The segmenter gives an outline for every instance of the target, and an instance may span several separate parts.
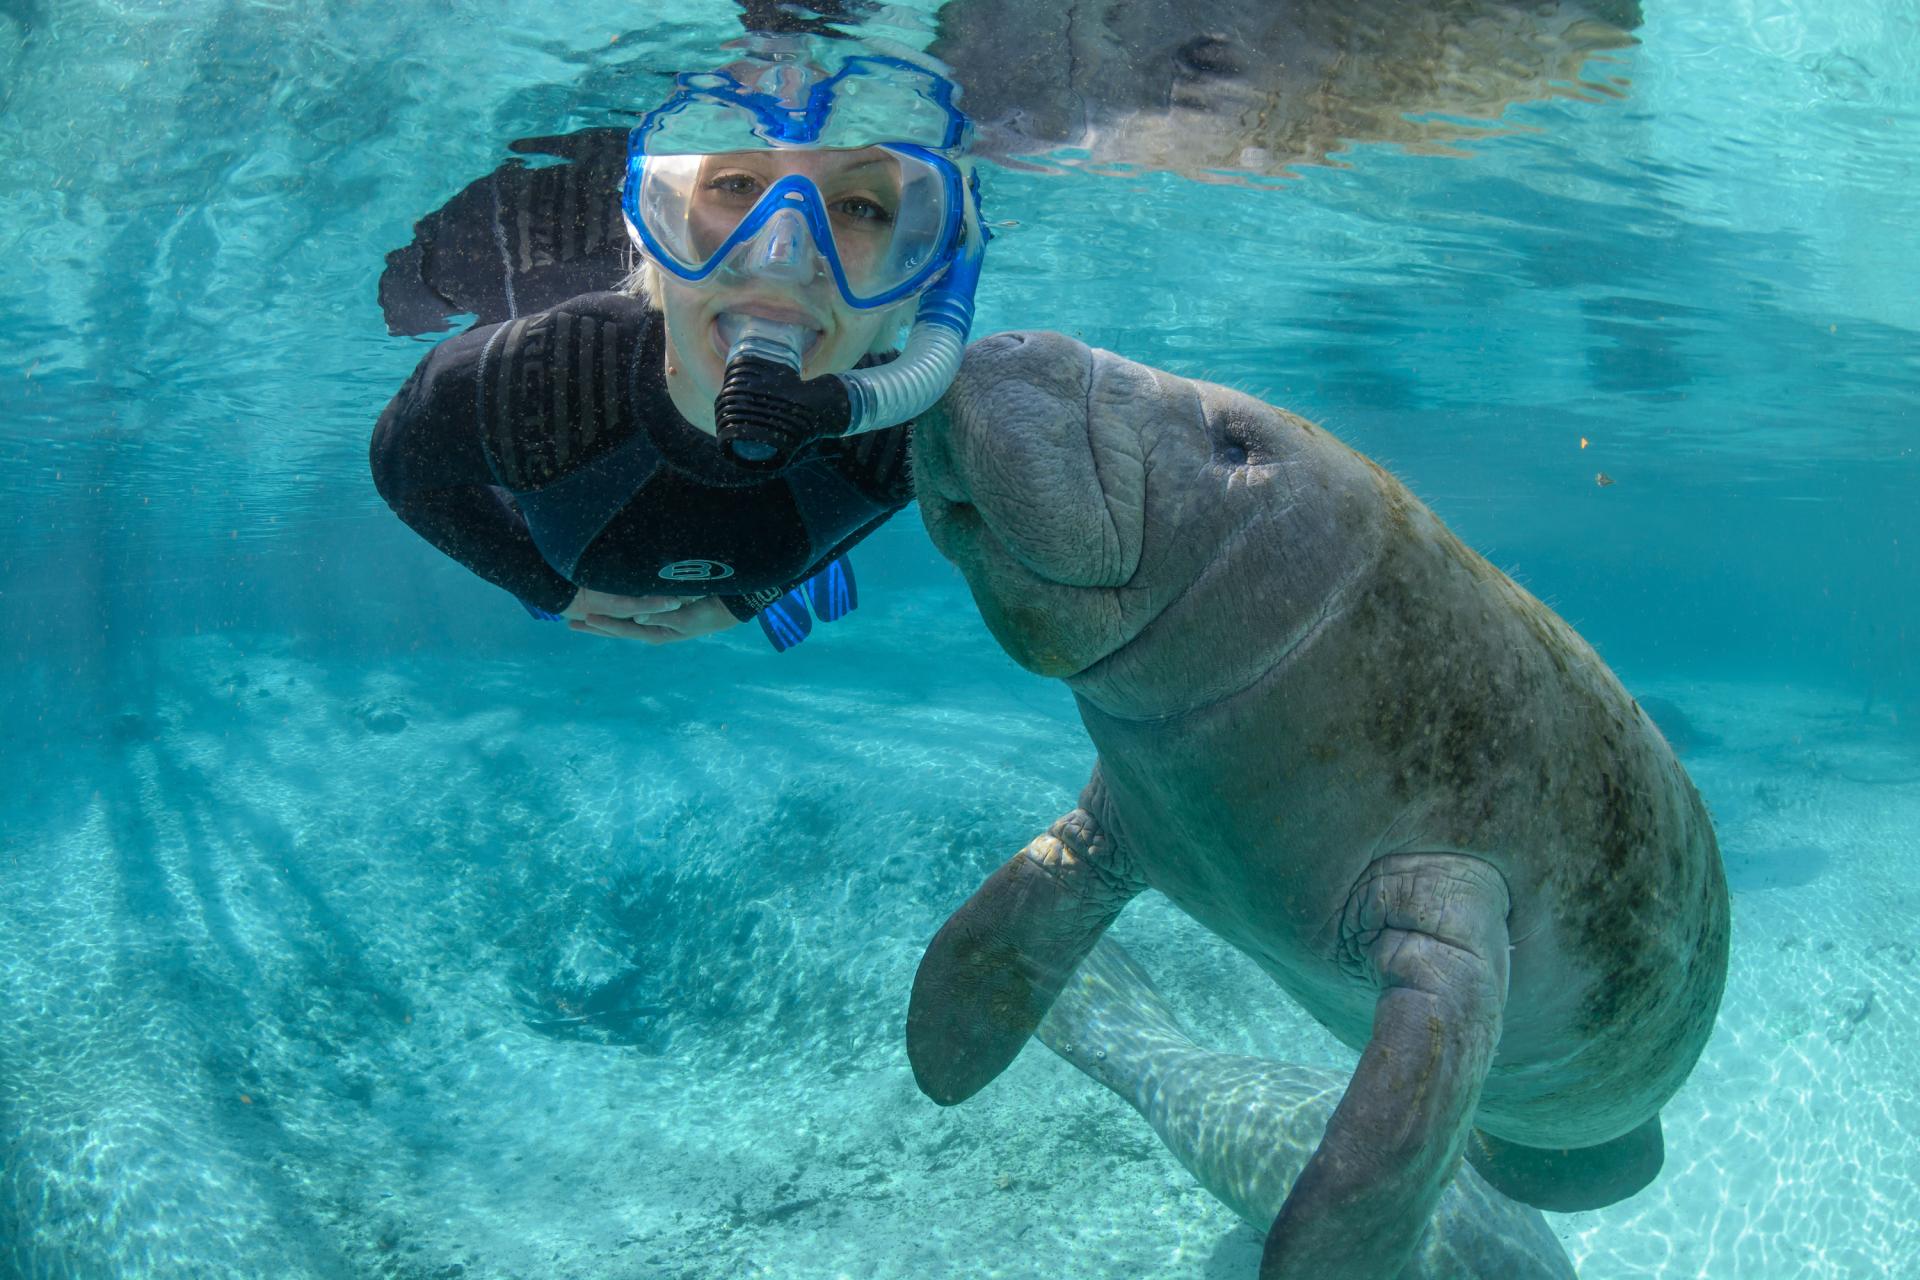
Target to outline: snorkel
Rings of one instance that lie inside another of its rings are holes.
[[[905,343],[898,356],[880,365],[803,380],[800,375],[805,329],[769,320],[747,317],[730,340],[724,380],[715,402],[716,431],[721,446],[731,459],[746,469],[778,469],[791,457],[791,446],[814,438],[858,434],[904,423],[924,413],[941,397],[957,375],[970,332],[986,237],[975,213],[978,201],[970,199],[961,248],[946,272],[922,295]]]
[[[916,313],[900,353],[882,364],[805,379],[801,363],[815,332],[795,323],[747,314],[724,317],[718,334],[727,356],[713,412],[720,449],[743,470],[780,471],[812,440],[881,429],[908,421],[934,404],[958,372],[971,324],[987,234],[978,213],[978,182],[957,163],[971,126],[954,104],[955,86],[926,67],[891,57],[855,56],[830,78],[814,81],[808,67],[782,61],[741,79],[730,71],[680,76],[675,96],[645,117],[631,135],[623,207],[632,239],[657,267],[686,283],[752,277],[794,288],[831,286],[856,311],[874,311],[917,298]],[[825,185],[837,164],[889,174],[871,191]],[[722,161],[746,167],[711,176]]]

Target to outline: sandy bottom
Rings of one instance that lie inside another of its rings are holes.
[[[975,1102],[943,1111],[916,1094],[900,1041],[906,995],[924,941],[985,874],[1071,804],[1093,758],[1063,689],[1023,675],[928,596],[776,658],[747,633],[659,652],[559,636],[539,659],[407,659],[372,669],[319,663],[270,638],[203,638],[143,654],[106,710],[40,722],[10,761],[12,806],[0,862],[0,1275],[382,1277],[1200,1277],[1251,1280],[1261,1239],[1198,1189],[1126,1106],[1035,1045]],[[1750,684],[1636,683],[1691,721],[1685,760],[1716,814],[1736,896],[1732,971],[1718,1034],[1665,1117],[1669,1164],[1654,1188],[1607,1211],[1551,1219],[1584,1278],[1920,1276],[1920,889],[1920,741],[1837,693]],[[1346,1068],[1352,1059],[1245,963],[1156,899],[1117,928],[1206,1044]]]

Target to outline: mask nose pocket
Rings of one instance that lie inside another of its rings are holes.
[[[745,246],[739,262],[740,274],[791,284],[800,284],[810,280],[819,273],[821,264],[811,242],[811,233],[799,208],[789,207],[776,212]]]

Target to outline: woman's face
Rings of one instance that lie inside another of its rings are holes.
[[[728,317],[756,317],[796,326],[808,332],[802,348],[802,375],[807,378],[850,370],[884,338],[892,338],[912,307],[912,301],[867,311],[847,306],[798,214],[782,213],[702,283],[692,285],[665,271],[657,272],[659,298],[666,321],[668,387],[677,409],[699,428],[714,431],[713,402],[721,387],[727,351]],[[844,270],[855,279],[885,252],[900,199],[892,168],[876,148],[862,151],[743,152],[709,157],[702,163],[689,213],[691,240],[703,254],[722,243],[768,187],[790,172],[806,174],[820,190]]]

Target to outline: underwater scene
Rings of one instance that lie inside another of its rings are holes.
[[[0,1277],[516,1280],[1822,1278],[1920,1278],[1920,12],[1907,0],[819,0],[675,0],[559,6],[522,0],[0,0],[0,709]]]

